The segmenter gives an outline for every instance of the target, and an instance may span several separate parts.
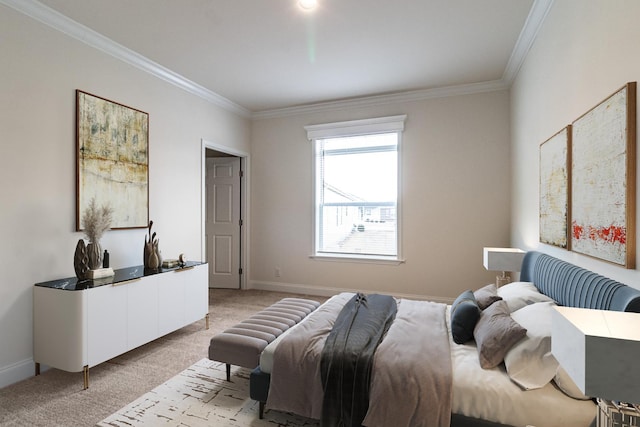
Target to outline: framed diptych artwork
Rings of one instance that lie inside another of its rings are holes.
[[[569,245],[568,220],[569,220],[570,168],[571,124],[540,145],[540,177],[539,236],[540,242],[567,249]]]
[[[636,169],[636,82],[627,84],[582,116],[573,122],[571,142],[571,250],[629,268],[635,268],[635,211],[636,199],[635,195]]]
[[[113,210],[111,228],[146,228],[149,224],[149,187],[148,182],[149,166],[148,159],[149,137],[149,117],[146,113],[106,99],[82,91],[76,90],[76,99],[77,187],[76,230],[84,230],[81,221],[82,213],[94,198],[98,206],[109,205]]]

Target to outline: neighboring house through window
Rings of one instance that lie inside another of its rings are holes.
[[[314,256],[396,261],[400,261],[400,250],[399,153],[400,142],[406,116],[387,117],[309,126],[305,127],[308,137],[314,143],[314,195],[315,205]]]

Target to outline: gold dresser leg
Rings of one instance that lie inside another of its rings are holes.
[[[88,365],[85,365],[83,368],[83,374],[84,386],[84,390],[88,389],[89,385],[89,369]]]

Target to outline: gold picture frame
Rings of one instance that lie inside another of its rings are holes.
[[[94,198],[98,206],[109,205],[113,210],[111,229],[147,228],[149,224],[149,165],[148,161],[149,135],[149,114],[80,90],[76,90],[76,118],[77,176],[76,231],[83,231],[82,214]]]
[[[571,250],[629,268],[635,268],[636,166],[636,83],[631,81],[572,123],[571,176]]]
[[[539,239],[541,243],[549,244],[561,248],[568,249],[570,244],[569,233],[570,203],[569,204],[570,186],[571,124],[563,129],[544,142],[540,146],[540,157],[539,161],[540,177]]]

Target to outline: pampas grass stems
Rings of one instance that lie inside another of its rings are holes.
[[[99,208],[96,203],[95,198],[92,198],[90,204],[84,212],[82,217],[82,221],[84,225],[84,231],[86,236],[90,242],[98,243],[99,241],[106,230],[110,229],[112,220],[113,208],[106,204]]]

